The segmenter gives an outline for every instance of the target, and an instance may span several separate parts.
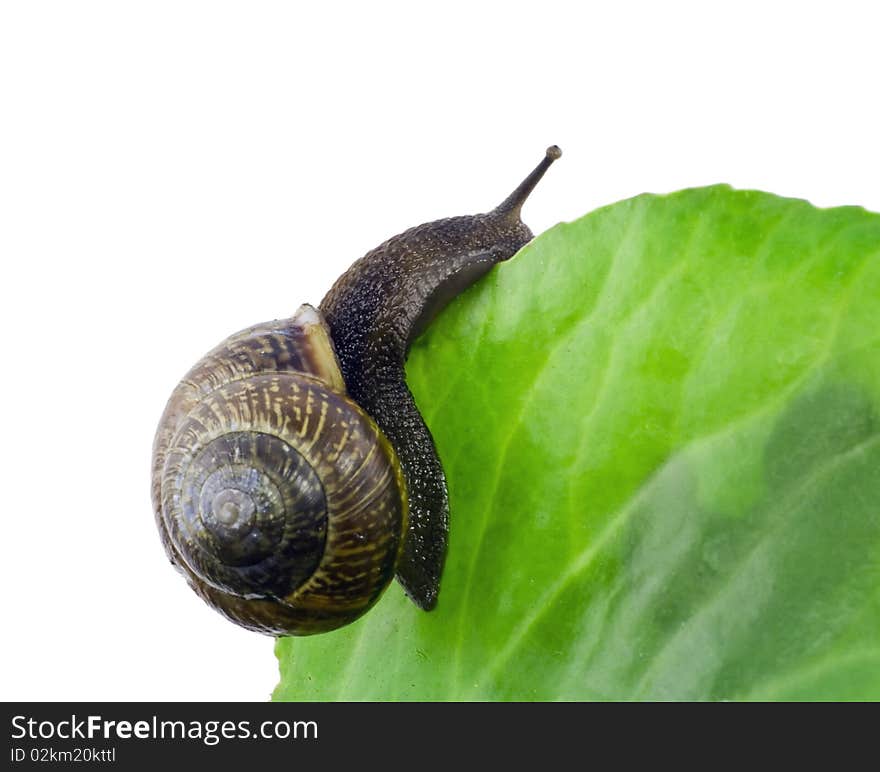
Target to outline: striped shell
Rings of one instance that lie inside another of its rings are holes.
[[[153,504],[166,553],[199,595],[231,620],[247,628],[273,635],[304,635],[335,629],[356,619],[373,605],[394,575],[408,516],[405,486],[395,452],[370,417],[348,398],[325,324],[316,309],[303,305],[293,317],[252,327],[227,339],[196,364],[173,392],[160,422],[153,451]]]

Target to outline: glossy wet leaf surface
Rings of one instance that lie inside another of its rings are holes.
[[[452,517],[450,549],[437,611],[419,612],[394,584],[370,614],[344,630],[304,639],[283,639],[276,645],[283,675],[274,697],[293,700],[880,699],[880,216],[854,207],[818,210],[805,202],[719,186],[626,200],[550,230],[449,307],[413,349],[408,368],[411,387],[432,431],[448,475]]]

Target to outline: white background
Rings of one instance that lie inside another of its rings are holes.
[[[349,263],[390,235],[427,219],[486,210],[499,202],[554,142],[565,150],[523,214],[535,232],[633,194],[721,182],[806,198],[821,206],[856,203],[880,211],[880,27],[870,2],[502,2],[389,3],[151,2],[4,2],[0,8],[0,273],[3,353],[2,530],[2,699],[267,699],[278,678],[272,640],[234,627],[199,601],[167,563],[155,532],[149,497],[150,450],[155,424],[177,380],[204,351],[240,327],[289,314],[303,301],[317,302]]]

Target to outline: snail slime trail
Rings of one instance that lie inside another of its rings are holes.
[[[523,203],[561,151],[552,145],[538,165],[500,205],[488,213],[443,219],[419,225],[389,239],[353,264],[336,282],[317,308],[303,304],[291,318],[257,324],[226,339],[195,364],[171,395],[156,432],[152,465],[152,499],[157,526],[168,557],[202,599],[236,624],[270,635],[305,635],[333,630],[355,620],[370,608],[395,576],[416,605],[428,611],[436,605],[448,538],[449,506],[444,472],[431,436],[406,385],[404,367],[410,344],[450,300],[525,245],[533,235],[519,217]]]

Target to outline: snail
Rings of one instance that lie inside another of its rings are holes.
[[[405,382],[404,365],[410,344],[452,298],[475,282],[499,262],[509,259],[533,237],[519,217],[522,204],[561,151],[555,145],[509,197],[489,213],[428,222],[391,238],[353,264],[315,308],[304,304],[292,317],[253,326],[224,340],[190,370],[173,392],[161,417],[153,446],[152,495],[155,518],[167,556],[199,596],[234,623],[270,635],[305,635],[333,630],[357,619],[376,602],[395,574],[408,597],[423,610],[435,608],[447,546],[449,510],[445,476],[432,439]]]

